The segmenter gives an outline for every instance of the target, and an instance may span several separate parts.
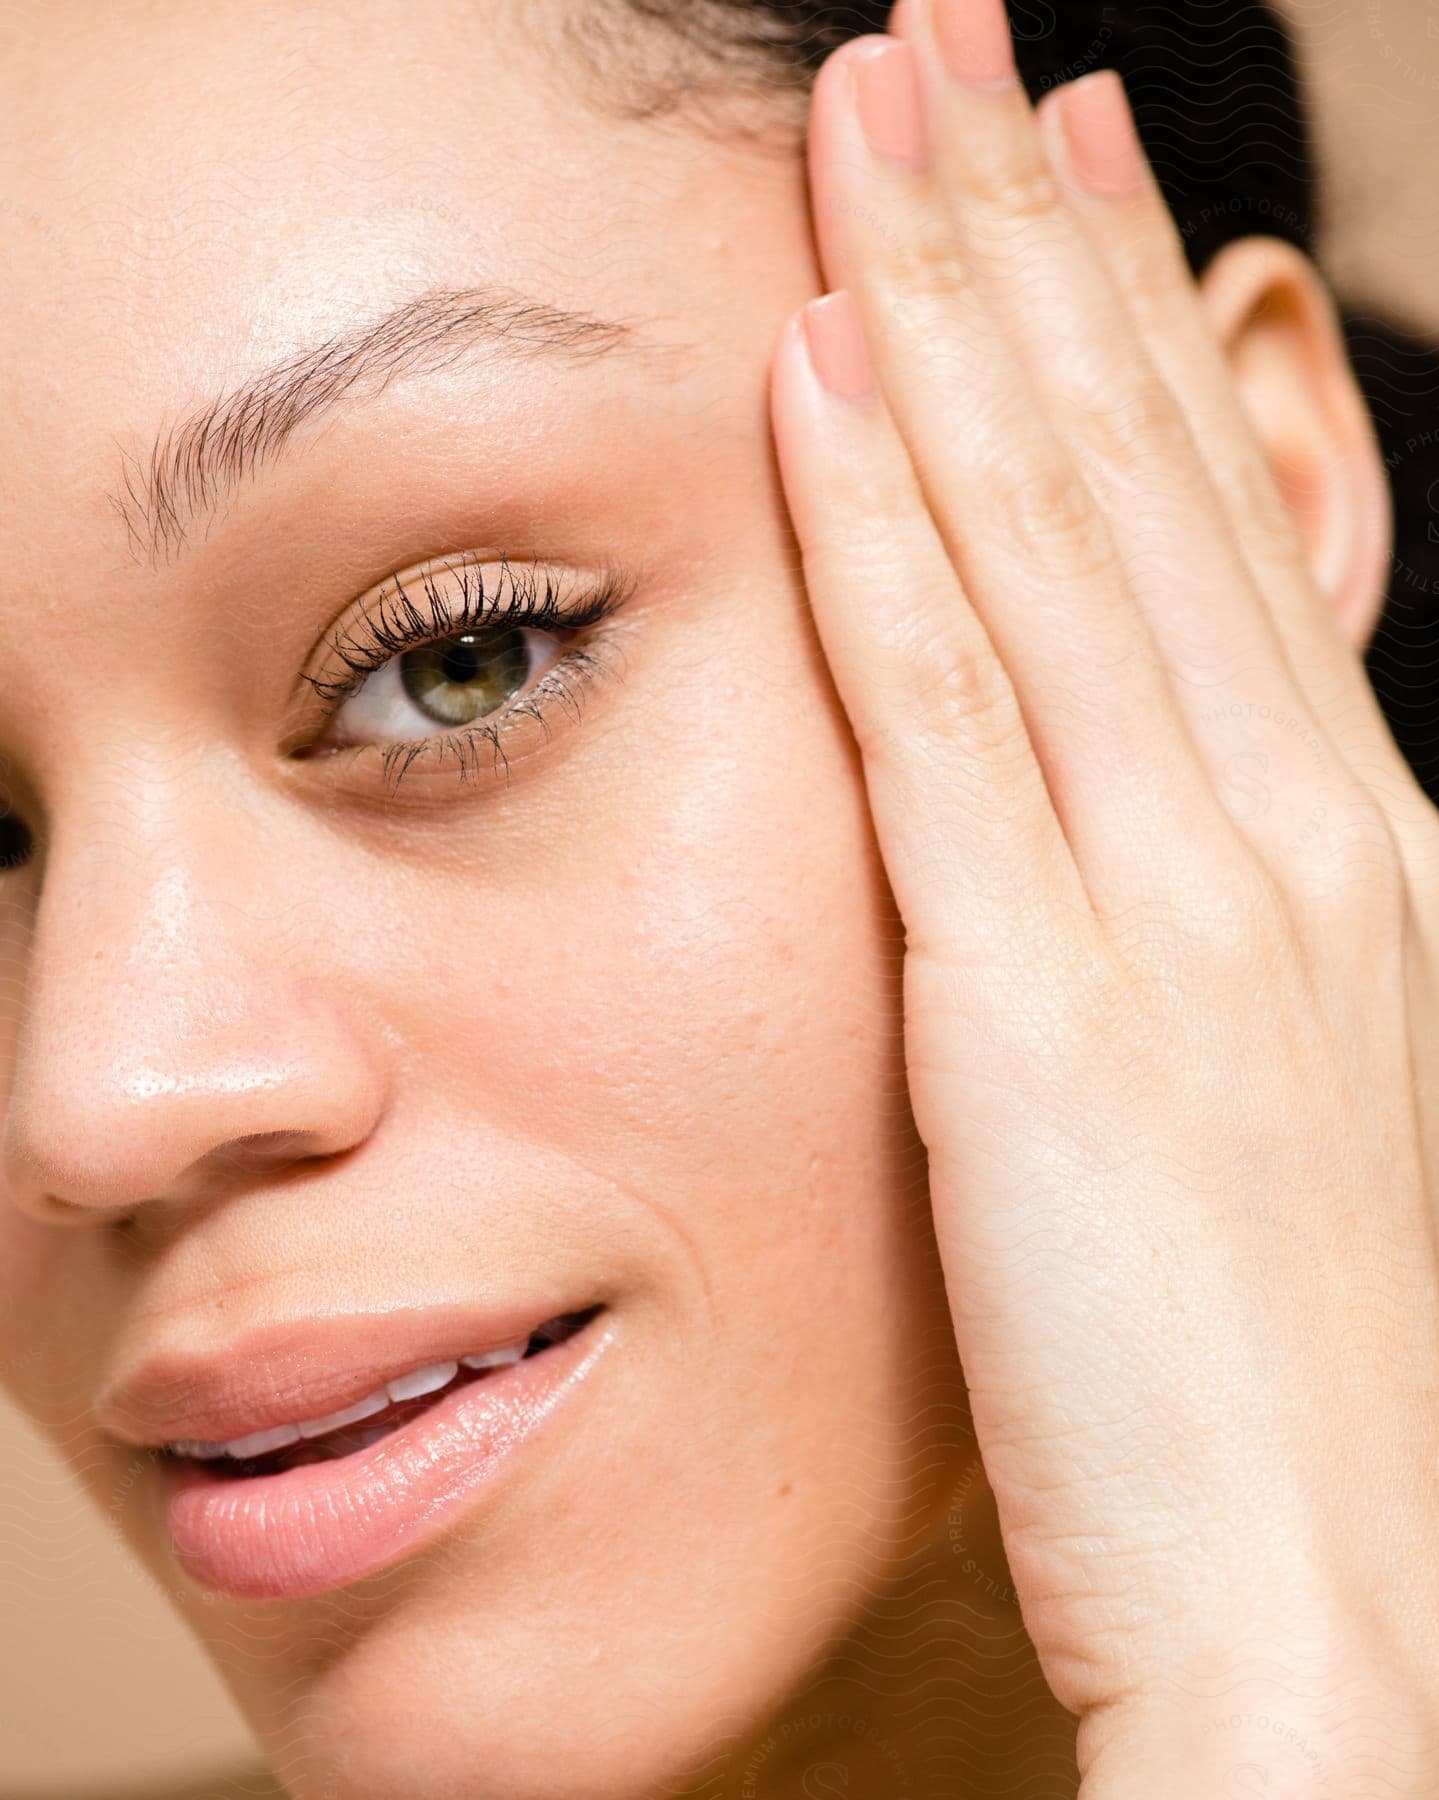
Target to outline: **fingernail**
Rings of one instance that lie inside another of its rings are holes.
[[[848,290],[841,289],[808,303],[801,312],[811,360],[822,386],[845,400],[866,398],[874,391],[872,366],[857,306]]]
[[[968,85],[984,88],[1009,87],[1017,80],[1012,37],[1004,0],[930,0],[932,29],[942,57],[951,74]]]
[[[1145,178],[1145,157],[1121,78],[1115,70],[1102,70],[1060,87],[1055,94],[1070,171],[1081,185],[1097,195],[1115,197],[1135,193]]]
[[[862,47],[857,47],[851,62],[857,111],[868,143],[877,156],[917,167],[926,165],[928,158],[920,89],[912,49],[903,41],[876,39]]]

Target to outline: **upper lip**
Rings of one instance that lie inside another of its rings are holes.
[[[469,1305],[295,1318],[256,1326],[203,1353],[174,1344],[152,1350],[106,1390],[95,1409],[99,1425],[114,1437],[146,1449],[186,1439],[220,1443],[302,1419],[319,1418],[347,1406],[408,1369],[519,1343],[545,1322],[585,1304],[519,1305],[483,1311]]]

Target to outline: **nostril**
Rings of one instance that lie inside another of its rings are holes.
[[[42,1222],[52,1226],[93,1229],[103,1225],[122,1227],[128,1224],[133,1214],[133,1208],[129,1206],[103,1206],[69,1200],[49,1192],[40,1196],[39,1213]]]
[[[249,1134],[229,1139],[212,1152],[213,1161],[228,1168],[248,1172],[267,1171],[299,1160],[308,1153],[305,1148],[306,1133],[289,1129]]]

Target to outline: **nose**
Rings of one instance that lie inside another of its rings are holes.
[[[344,937],[342,922],[308,917],[292,883],[294,866],[274,844],[256,843],[218,806],[209,829],[196,832],[196,815],[131,835],[122,866],[105,868],[84,843],[52,836],[20,966],[18,1017],[12,1031],[11,1078],[0,1146],[0,1167],[11,1202],[29,1217],[60,1226],[111,1222],[147,1202],[210,1199],[235,1180],[301,1159],[329,1156],[354,1147],[373,1130],[383,1106],[383,1073],[373,1040],[352,1017],[339,973],[321,962]]]

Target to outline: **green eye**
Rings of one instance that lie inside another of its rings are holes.
[[[499,636],[468,632],[406,652],[397,659],[402,692],[437,726],[465,726],[501,707],[523,689],[530,675],[531,652],[520,630],[511,630]]]
[[[491,746],[493,763],[507,771],[523,719],[538,727],[548,748],[553,720],[579,718],[582,693],[603,673],[611,618],[631,596],[635,580],[604,569],[592,587],[580,577],[502,561],[490,590],[481,566],[455,558],[410,578],[410,589],[395,575],[385,590],[338,623],[324,641],[343,674],[307,673],[304,678],[324,705],[326,723],[319,737],[306,736],[289,754],[338,761],[350,756],[358,767],[377,760],[386,787],[395,787],[410,768],[454,763],[462,777],[479,772],[482,744]]]
[[[501,712],[561,650],[552,633],[519,627],[497,629],[468,631],[398,652],[371,673],[335,714],[333,726],[341,741],[350,744],[376,744],[421,738],[436,732],[463,728]]]

